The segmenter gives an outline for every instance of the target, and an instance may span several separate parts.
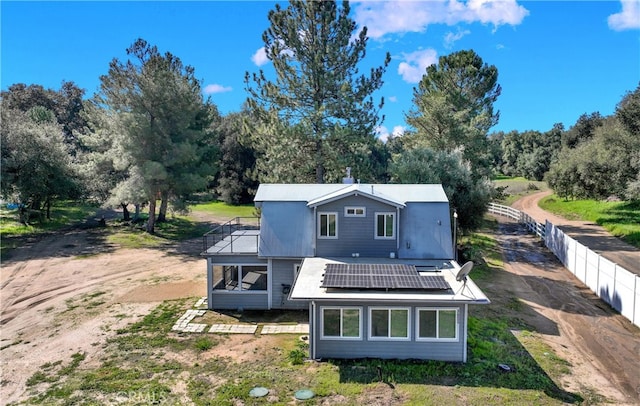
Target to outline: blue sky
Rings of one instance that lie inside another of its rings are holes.
[[[487,63],[498,67],[502,94],[495,106],[500,112],[500,121],[491,131],[530,130],[548,131],[558,121],[569,128],[581,114],[596,112],[610,116],[624,94],[635,89],[640,81],[640,1],[531,1],[447,0],[439,1],[351,2],[352,16],[360,27],[366,25],[370,37],[362,70],[381,65],[385,52],[390,52],[392,60],[384,77],[385,86],[376,94],[387,100],[382,112],[386,117],[379,136],[401,132],[405,124],[404,114],[412,107],[412,90],[429,64],[437,62],[437,57],[471,48]],[[267,15],[276,3],[264,1],[134,2],[23,2],[1,1],[0,6],[1,20],[0,83],[3,90],[13,83],[39,84],[57,90],[63,80],[73,81],[90,95],[99,89],[99,76],[107,73],[112,58],[126,59],[126,48],[140,37],[157,46],[162,53],[168,51],[193,67],[205,90],[223,114],[239,111],[246,96],[243,80],[246,71],[253,72],[263,69],[269,78],[274,78],[271,66],[261,52],[263,31],[268,27]]]

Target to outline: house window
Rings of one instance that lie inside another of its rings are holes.
[[[389,212],[387,213],[376,213],[375,218],[376,223],[375,226],[376,232],[375,239],[395,239],[395,213]]]
[[[318,238],[337,238],[338,232],[337,213],[333,212],[319,212],[318,215]]]
[[[384,339],[409,340],[409,308],[370,308],[370,313],[369,322],[370,326],[369,339]]]
[[[417,308],[417,340],[423,340],[427,341],[431,340],[458,341],[458,336],[457,309]]]
[[[345,206],[345,217],[365,217],[366,215],[366,208],[364,207],[351,207],[347,206],[346,208]]]
[[[353,339],[351,340],[361,339],[361,325],[361,308],[357,307],[321,307],[321,339]]]
[[[228,266],[214,266],[213,273],[215,290],[239,291],[266,291],[268,286],[267,281],[267,266],[243,265],[230,265]]]

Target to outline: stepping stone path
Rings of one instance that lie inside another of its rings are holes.
[[[207,307],[207,297],[199,298],[194,307],[197,309],[190,309],[185,312],[172,327],[173,331],[196,333],[203,333],[207,327],[207,324],[195,323],[190,322],[195,318],[203,316],[207,310],[200,307]],[[305,323],[300,324],[263,324],[260,333],[262,334],[309,334],[309,325]],[[260,325],[254,324],[213,324],[208,331],[210,333],[233,334],[255,334]]]
[[[179,318],[172,328],[173,331],[192,332],[203,332],[207,326],[206,324],[192,323],[190,322],[196,317],[203,316],[206,312],[206,310],[187,310],[183,316]]]

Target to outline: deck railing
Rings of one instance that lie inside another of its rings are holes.
[[[229,242],[231,252],[234,252],[233,247],[234,241],[240,238],[248,238],[245,236],[234,235],[235,232],[243,230],[260,230],[260,217],[236,217],[214,228],[203,235],[203,251],[205,252],[210,248],[222,241]],[[256,234],[256,248],[259,236]]]

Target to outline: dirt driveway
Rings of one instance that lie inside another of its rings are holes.
[[[105,341],[116,333],[117,329],[141,318],[163,300],[204,295],[206,283],[205,260],[198,256],[201,248],[199,240],[160,249],[120,249],[106,244],[101,229],[71,231],[30,241],[17,250],[11,259],[3,263],[0,278],[1,313],[0,318],[0,366],[1,370],[0,395],[3,404],[27,399],[29,395],[26,381],[46,363],[70,359],[73,353],[83,352],[89,365],[99,363]],[[572,373],[558,385],[569,391],[581,391],[588,387],[619,404],[639,404],[640,331],[588,292],[546,252],[534,238],[522,233],[518,226],[505,220],[500,239],[505,248],[506,270],[495,282],[492,291],[497,292],[508,289],[516,293],[528,307],[523,313],[523,320],[534,327],[556,351],[572,365]]]
[[[513,207],[526,213],[537,221],[543,223],[547,220],[560,228],[566,233],[587,247],[631,272],[640,275],[640,249],[628,244],[621,240],[612,236],[602,227],[591,222],[574,220],[568,220],[545,211],[538,206],[539,200],[546,196],[550,195],[553,191],[544,191],[523,197],[514,203]]]
[[[557,355],[570,363],[572,371],[559,386],[570,392],[587,393],[594,391],[608,398],[616,404],[640,405],[640,330],[601,300],[568,271],[562,265],[542,244],[538,238],[527,234],[524,227],[508,219],[495,217],[499,219],[499,232],[496,236],[503,250],[506,275],[496,279],[491,289],[495,294],[503,289],[515,295],[526,305],[522,313],[523,319],[527,324],[534,326],[545,342],[553,348]]]

